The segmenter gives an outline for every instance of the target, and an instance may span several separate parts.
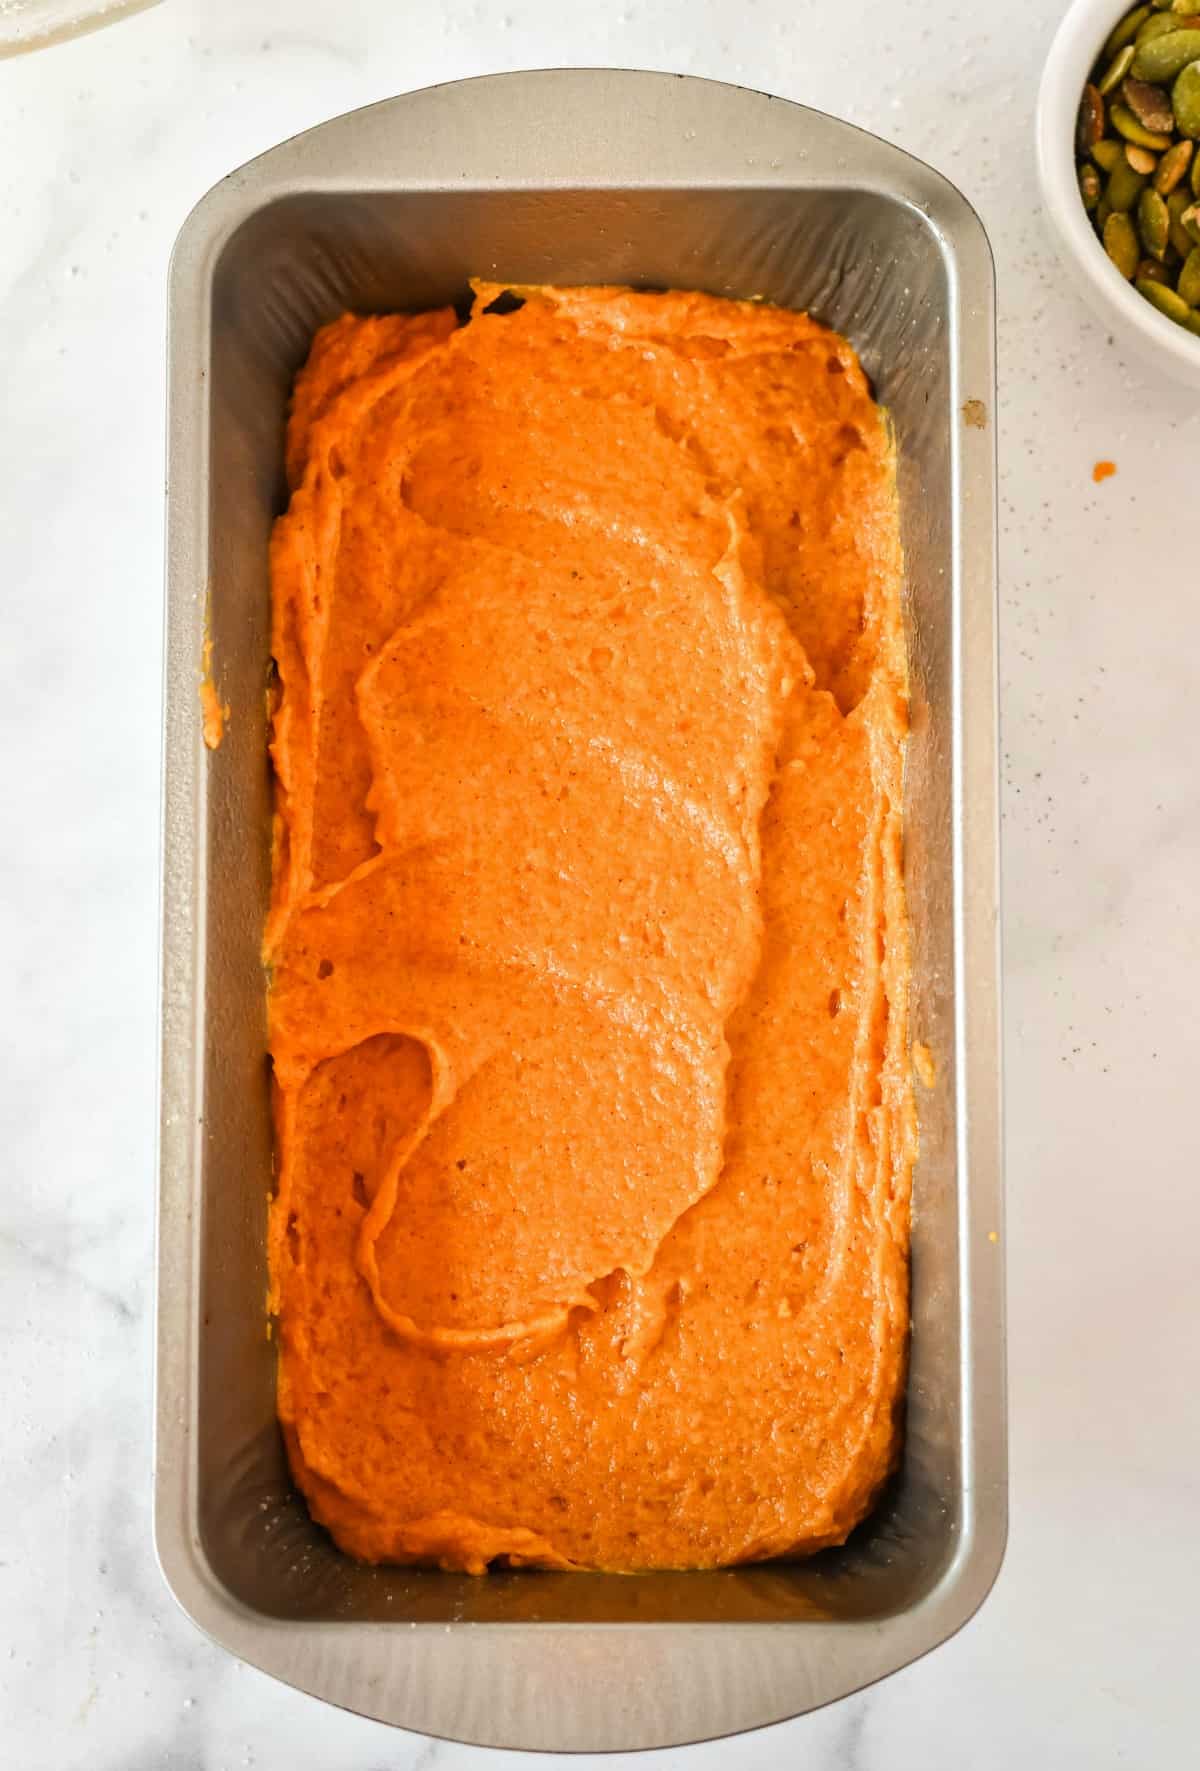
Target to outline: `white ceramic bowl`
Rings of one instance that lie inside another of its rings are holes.
[[[1044,204],[1063,264],[1079,291],[1121,342],[1127,342],[1144,362],[1153,364],[1178,385],[1200,387],[1200,339],[1158,312],[1124,279],[1108,258],[1083,207],[1078,188],[1074,148],[1076,120],[1081,94],[1089,71],[1111,29],[1136,0],[1073,0],[1052,43],[1040,87],[1037,109],[1037,157]]]
[[[158,3],[158,0],[0,0],[0,58],[49,46],[99,28]]]

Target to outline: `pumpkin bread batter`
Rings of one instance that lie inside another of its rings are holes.
[[[271,1220],[272,1308],[279,1318],[279,1408],[294,1472],[314,1514],[352,1556],[483,1571],[492,1559],[612,1570],[723,1565],[839,1543],[867,1511],[896,1458],[906,1350],[909,1181],[914,1139],[906,1049],[907,944],[900,867],[901,776],[906,719],[894,466],[885,425],[851,347],[801,314],[694,294],[479,286],[468,324],[447,312],[337,321],[320,332],[297,382],[286,450],[292,500],[272,539],[278,840],[267,943],[279,1172]]]

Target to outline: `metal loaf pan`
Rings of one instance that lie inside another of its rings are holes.
[[[793,1716],[865,1685],[944,1641],[981,1603],[1001,1563],[1006,1513],[999,1145],[992,266],[983,229],[962,196],[925,165],[845,124],[777,99],[691,78],[613,71],[553,71],[492,77],[419,92],[337,119],[273,150],[215,187],[184,224],[171,271],[163,1044],[155,1532],[166,1579],[194,1621],[233,1653],[293,1685],[366,1715],[465,1742],[569,1751],[653,1747],[694,1741]],[[921,1152],[914,1183],[912,1349],[903,1468],[880,1507],[845,1547],[803,1562],[716,1572],[631,1577],[510,1571],[484,1577],[359,1567],[337,1553],[291,1489],[274,1416],[274,1353],[265,1331],[265,1225],[271,1158],[260,937],[269,884],[270,781],[266,759],[267,534],[285,499],[281,445],[289,385],[316,328],[344,310],[417,309],[463,299],[471,274],[515,281],[693,287],[805,308],[851,338],[894,421],[898,442],[912,692],[905,863],[914,933],[913,1035],[933,1052],[937,1081],[921,1098]],[[197,673],[208,631],[217,688],[232,710],[224,743],[210,755],[202,743]]]

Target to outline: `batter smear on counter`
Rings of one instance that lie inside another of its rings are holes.
[[[272,538],[277,812],[273,902],[266,937],[279,1158],[271,1225],[272,1308],[279,1318],[279,1408],[293,1469],[314,1514],[352,1556],[482,1572],[492,1560],[615,1570],[707,1567],[812,1550],[841,1541],[868,1510],[896,1459],[906,1356],[909,1181],[914,1145],[906,1027],[908,952],[899,854],[906,705],[894,460],[885,424],[850,345],[799,313],[691,294],[477,285],[473,312],[340,319],[320,332],[297,380],[286,448],[291,501]]]

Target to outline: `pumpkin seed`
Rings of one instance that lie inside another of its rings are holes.
[[[1172,145],[1171,134],[1147,130],[1127,106],[1115,101],[1110,107],[1109,118],[1113,126],[1126,140],[1149,149],[1164,151]],[[1093,119],[1089,119],[1088,127],[1093,127]]]
[[[1136,37],[1135,46],[1183,28],[1178,18],[1169,14],[1153,14],[1139,27]]]
[[[1200,203],[1193,203],[1182,211],[1179,217],[1179,223],[1181,227],[1190,237],[1193,243],[1200,244]]]
[[[1110,63],[1107,70],[1097,84],[1097,90],[1103,96],[1112,91],[1121,81],[1128,72],[1133,58],[1134,48],[1133,43],[1127,43],[1116,55]]]
[[[1170,100],[1162,88],[1130,77],[1124,80],[1122,87],[1122,99],[1145,129],[1170,136],[1175,123]]]
[[[1078,173],[1080,192],[1085,208],[1089,213],[1095,209],[1099,201],[1101,193],[1101,183],[1098,170],[1087,162],[1079,167]]]
[[[1135,285],[1139,292],[1161,312],[1179,324],[1187,324],[1189,314],[1193,311],[1177,292],[1165,285],[1146,279],[1139,279]]]
[[[1200,310],[1193,308],[1189,310],[1188,315],[1184,323],[1187,329],[1198,336],[1200,336]]]
[[[1149,0],[1153,9],[1158,12],[1170,12],[1173,8],[1174,4],[1174,0]]]
[[[1193,153],[1193,143],[1187,139],[1178,142],[1161,157],[1154,175],[1154,188],[1165,197],[1180,183],[1187,172]]]
[[[1171,100],[1177,130],[1182,136],[1194,139],[1200,138],[1200,58],[1190,63],[1181,70],[1172,87]]]
[[[1136,49],[1131,71],[1137,79],[1153,83],[1162,83],[1174,79],[1188,63],[1200,57],[1200,29],[1177,29],[1141,43]]]
[[[1103,192],[1112,212],[1127,212],[1134,207],[1147,180],[1131,168],[1125,160],[1121,159],[1116,163]]]
[[[1106,172],[1111,172],[1117,161],[1122,155],[1121,144],[1107,137],[1095,143],[1090,151],[1092,160]]]
[[[1105,126],[1104,104],[1095,86],[1089,84],[1084,87],[1079,109],[1077,129],[1077,143],[1081,153],[1087,153],[1104,134]]]
[[[1170,279],[1166,266],[1151,258],[1143,258],[1137,265],[1135,273],[1135,280],[1148,280],[1168,284]]]
[[[1190,186],[1193,196],[1200,198],[1200,152],[1196,152],[1193,157],[1190,170]]]
[[[1176,188],[1166,199],[1169,218],[1169,241],[1182,260],[1190,254],[1193,242],[1186,229],[1182,227],[1180,219],[1183,213],[1190,205],[1191,199],[1187,190],[1182,186]]]
[[[1194,307],[1200,306],[1200,244],[1192,250],[1179,273],[1176,284],[1177,292],[1188,305]]]
[[[1138,202],[1137,218],[1138,228],[1145,251],[1155,259],[1162,259],[1168,243],[1169,231],[1169,216],[1164,199],[1148,187],[1141,192]]]
[[[1114,212],[1106,221],[1103,232],[1103,245],[1109,257],[1124,278],[1133,279],[1140,257],[1139,243],[1136,232],[1127,214]]]
[[[1135,172],[1147,177],[1153,174],[1157,165],[1157,157],[1149,150],[1126,142],[1125,149],[1125,157],[1128,164]]]
[[[1148,3],[1137,7],[1117,23],[1105,43],[1103,53],[1110,57],[1114,55],[1127,43],[1134,39],[1139,29],[1151,15],[1151,7]]]

